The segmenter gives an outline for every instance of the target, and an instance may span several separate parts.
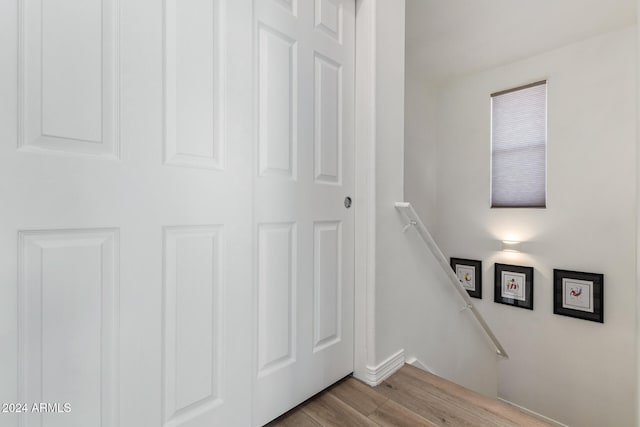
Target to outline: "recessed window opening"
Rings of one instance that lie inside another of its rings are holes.
[[[546,80],[491,94],[492,105],[491,126],[492,149],[491,178],[491,208],[511,207],[519,207],[542,208],[546,207],[546,105],[547,85]]]

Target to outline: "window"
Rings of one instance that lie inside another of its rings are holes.
[[[492,124],[491,207],[546,207],[546,80],[524,86],[492,94]]]

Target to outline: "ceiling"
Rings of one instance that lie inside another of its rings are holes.
[[[636,20],[636,0],[406,0],[406,44],[407,66],[411,71],[421,73],[429,80],[438,81],[449,77],[486,69],[527,57],[608,31],[634,24]]]

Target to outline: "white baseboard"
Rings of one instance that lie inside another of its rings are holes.
[[[365,378],[359,378],[365,383],[373,387],[378,385],[402,367],[405,363],[404,349],[401,349],[380,364],[374,367],[367,366]]]
[[[515,407],[524,412],[532,416],[548,423],[557,427],[569,427],[569,426],[531,410],[514,403],[502,398],[498,397],[497,399],[502,402],[511,406]]]

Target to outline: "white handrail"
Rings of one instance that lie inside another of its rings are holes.
[[[475,318],[495,347],[498,355],[508,359],[508,355],[497,338],[492,331],[473,303],[467,292],[456,275],[451,268],[446,258],[425,226],[422,222],[410,203],[406,202],[396,202],[395,207],[409,220],[403,231],[413,226],[436,258],[445,273],[446,273],[450,283],[462,298],[466,306],[465,308],[469,309]]]

